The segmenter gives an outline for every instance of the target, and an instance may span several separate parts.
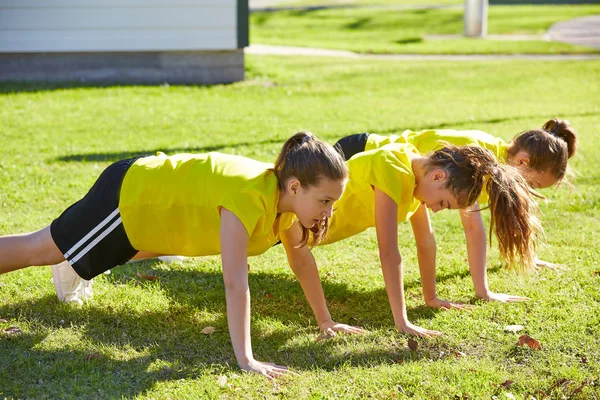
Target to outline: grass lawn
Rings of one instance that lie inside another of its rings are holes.
[[[0,276],[0,398],[284,398],[288,399],[381,398],[462,399],[517,398],[600,398],[600,243],[598,225],[600,218],[600,102],[600,62],[400,62],[272,57],[248,57],[246,82],[212,87],[51,87],[40,85],[0,85],[0,134],[3,150],[0,159],[0,234],[25,232],[48,225],[61,211],[84,194],[108,163],[128,156],[164,151],[168,153],[218,150],[272,162],[283,140],[297,130],[308,129],[333,144],[342,135],[364,131],[389,133],[434,127],[481,129],[507,139],[522,130],[541,126],[550,117],[568,118],[580,134],[580,151],[571,164],[580,173],[574,189],[545,190],[550,202],[541,205],[548,246],[540,250],[541,259],[568,264],[569,270],[519,275],[501,268],[495,249],[489,256],[489,278],[491,290],[530,297],[531,301],[517,304],[484,303],[476,301],[466,262],[466,251],[457,211],[443,211],[432,217],[438,245],[438,296],[475,305],[473,312],[437,311],[424,307],[414,245],[407,222],[399,226],[400,249],[403,256],[408,316],[413,323],[446,333],[436,339],[417,339],[418,349],[409,350],[408,337],[395,331],[380,271],[374,229],[315,251],[331,313],[337,321],[365,326],[371,333],[354,337],[342,335],[319,343],[315,320],[279,246],[251,260],[252,326],[253,351],[258,359],[291,366],[300,376],[271,383],[237,369],[226,325],[225,300],[219,257],[191,259],[178,266],[149,261],[117,268],[95,279],[95,299],[79,307],[57,302],[48,267],[36,267]],[[504,332],[505,325],[524,325],[523,331],[541,342],[543,350],[515,346],[520,333]],[[135,277],[137,272],[160,277],[154,282]],[[18,327],[22,333],[2,333],[8,327]],[[208,325],[217,328],[213,334],[200,333]]]
[[[361,8],[334,8],[330,9],[266,12],[251,13],[250,42],[254,44],[284,45],[348,50],[363,53],[465,54],[554,54],[598,52],[590,48],[534,39],[529,40],[455,39],[430,39],[425,35],[461,35],[463,31],[463,8],[418,9]],[[525,5],[521,6],[493,6],[489,7],[488,31],[489,35],[543,35],[553,23],[583,16],[600,13],[600,5]]]

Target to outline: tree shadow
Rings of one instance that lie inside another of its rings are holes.
[[[350,30],[358,30],[363,28],[367,25],[368,25],[371,20],[371,18],[363,17],[365,18],[360,18],[353,22],[345,25],[343,29]]]
[[[282,138],[274,138],[265,140],[252,142],[224,143],[204,146],[190,147],[161,148],[150,150],[142,150],[115,152],[99,153],[84,153],[61,156],[54,159],[54,161],[67,162],[98,162],[117,161],[123,159],[139,156],[147,156],[154,155],[158,152],[163,152],[168,154],[185,153],[202,153],[222,150],[226,148],[234,148],[270,144],[278,144],[282,143],[286,140]]]
[[[397,134],[402,132],[407,129],[415,130],[424,129],[457,129],[464,128],[475,129],[480,124],[498,124],[510,121],[514,121],[534,119],[538,119],[540,122],[539,127],[528,127],[530,126],[523,127],[523,130],[540,128],[543,123],[551,118],[553,115],[546,114],[544,115],[526,115],[510,116],[502,118],[478,119],[472,119],[437,123],[432,126],[422,127],[398,127],[383,129],[377,129],[367,130],[365,131],[380,134]],[[574,117],[582,117],[597,116],[597,113],[593,112],[585,112],[581,113],[568,113],[569,118]]]

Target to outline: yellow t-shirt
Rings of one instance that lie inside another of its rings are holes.
[[[444,141],[456,146],[461,146],[468,145],[481,147],[490,150],[496,157],[500,163],[506,163],[508,151],[508,145],[503,139],[495,137],[485,132],[477,130],[425,130],[417,132],[406,130],[400,135],[395,135],[385,136],[374,134],[369,134],[365,148],[365,151],[375,149],[390,143],[409,143],[415,146],[419,152],[424,155],[428,153],[442,148]]]
[[[391,143],[409,143],[415,146],[422,155],[442,148],[445,141],[456,146],[462,146],[466,145],[482,147],[491,151],[495,156],[499,163],[505,164],[507,162],[508,150],[508,144],[500,138],[495,137],[485,132],[477,130],[425,130],[417,132],[406,130],[400,135],[395,135],[385,136],[374,134],[369,134],[365,147],[365,151],[381,147]],[[488,193],[483,190],[477,202],[486,204],[488,201]]]
[[[170,156],[159,153],[155,156],[141,158],[132,165],[125,175],[120,194],[119,207],[125,230],[134,249],[160,253],[193,256],[220,254],[220,207],[226,208],[240,219],[249,234],[247,254],[254,255],[263,253],[279,240],[279,232],[288,229],[296,217],[291,212],[280,215],[279,223],[275,225],[279,195],[277,179],[268,169],[273,165],[237,156],[216,153],[200,154],[181,154]]]
[[[348,161],[349,179],[342,197],[334,205],[334,212],[330,222],[328,234],[322,244],[332,243],[354,235],[371,227],[375,226],[375,206],[374,187],[384,192],[394,200],[398,206],[398,222],[406,221],[421,206],[419,201],[413,198],[415,179],[411,163],[413,157],[419,155],[415,147],[409,144],[389,144],[378,149],[364,152],[357,154]]]

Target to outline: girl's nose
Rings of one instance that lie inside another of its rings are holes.
[[[333,213],[333,207],[331,206],[324,210],[323,215],[326,217],[331,218]]]

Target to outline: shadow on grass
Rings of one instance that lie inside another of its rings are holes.
[[[191,147],[167,148],[162,148],[150,150],[142,150],[119,152],[95,153],[87,153],[67,155],[55,158],[54,161],[69,162],[98,162],[115,161],[138,156],[147,156],[154,155],[158,152],[163,152],[167,154],[186,153],[202,153],[222,150],[226,148],[234,148],[259,145],[272,144],[283,144],[286,139],[282,138],[271,139],[253,142],[226,143],[205,146]]]
[[[478,124],[498,124],[510,121],[537,119],[540,121],[539,126],[524,126],[522,130],[523,131],[530,129],[541,129],[542,124],[555,116],[548,114],[543,115],[530,115],[510,116],[502,118],[478,119],[473,119],[457,121],[444,122],[424,127],[399,127],[384,129],[378,129],[368,130],[364,131],[379,134],[398,134],[407,129],[413,130],[430,129],[477,129]],[[579,117],[597,116],[596,112],[584,112],[582,113],[569,113],[568,118]],[[519,132],[515,132],[516,136]]]
[[[360,18],[353,22],[345,25],[343,29],[352,30],[358,30],[363,28],[370,23],[371,19],[366,17],[364,18]]]
[[[419,43],[423,42],[423,39],[420,37],[408,37],[410,38],[405,38],[397,40],[394,43],[401,45],[410,44]]]
[[[34,93],[61,90],[80,89],[108,89],[115,88],[138,87],[160,87],[165,86],[165,83],[159,84],[149,84],[139,83],[131,84],[107,83],[105,84],[99,83],[72,81],[42,82],[32,82],[21,81],[17,82],[0,82],[0,95],[5,94],[28,93]],[[187,84],[168,84],[169,87],[190,87],[201,88],[235,84],[233,83],[226,83],[215,85]]]
[[[38,334],[23,333],[4,337],[0,340],[1,370],[6,371],[0,381],[4,394],[19,398],[44,397],[63,397],[65,393],[55,392],[68,387],[72,398],[115,397],[134,397],[150,390],[157,382],[199,378],[216,370],[237,370],[227,328],[224,286],[220,270],[202,271],[185,264],[177,269],[155,268],[158,262],[149,260],[112,269],[112,274],[101,278],[107,286],[133,285],[152,290],[161,289],[169,302],[165,309],[141,311],[102,303],[102,297],[111,295],[97,292],[94,300],[81,307],[58,303],[54,295],[0,307],[0,315],[6,318],[28,321]],[[253,348],[257,358],[289,366],[298,371],[320,368],[332,371],[342,365],[370,366],[395,363],[400,359],[407,362],[429,357],[428,352],[412,353],[404,345],[391,347],[379,342],[379,337],[340,335],[331,341],[319,342],[307,337],[307,322],[314,324],[314,319],[298,282],[293,277],[250,271],[249,280],[252,296]],[[338,321],[374,329],[390,330],[390,337],[395,336],[385,290],[353,291],[346,284],[323,281],[333,317]],[[409,319],[431,319],[438,311],[425,307],[409,310]],[[136,271],[160,277],[160,281],[146,281],[136,277]],[[201,329],[207,326],[216,327],[215,333],[203,336]],[[70,346],[70,335],[80,335],[83,339]],[[210,320],[203,316],[203,310],[209,310]],[[314,337],[319,334],[313,324]],[[259,326],[273,326],[266,330]]]

